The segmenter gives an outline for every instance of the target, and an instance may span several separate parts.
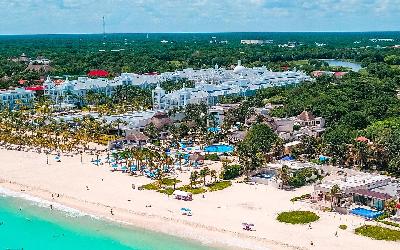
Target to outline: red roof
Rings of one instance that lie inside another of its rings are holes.
[[[285,70],[286,72],[289,68],[289,66],[285,65],[280,67],[282,68],[281,69]]]
[[[44,90],[44,87],[40,85],[36,85],[38,86],[34,86],[26,87],[25,90],[37,91],[41,91]]]
[[[20,81],[19,79],[19,84],[23,85],[24,84],[28,81],[26,80],[21,79]]]
[[[363,136],[359,136],[361,137],[357,137],[356,140],[356,141],[361,142],[363,142],[368,143],[369,141],[369,139]]]
[[[336,77],[342,77],[348,73],[346,72],[335,72],[334,75]]]
[[[400,204],[399,202],[396,206],[397,209],[400,209]]]
[[[93,70],[89,71],[87,75],[90,77],[106,77],[110,74],[106,71],[104,70]]]

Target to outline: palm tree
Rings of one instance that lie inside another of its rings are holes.
[[[216,182],[217,178],[217,171],[213,169],[213,170],[210,171],[210,174],[211,178],[214,178],[214,184]]]
[[[191,171],[190,180],[190,185],[192,189],[193,187],[193,183],[194,185],[199,177],[199,173],[197,171],[193,171],[192,173]]]
[[[201,170],[200,171],[200,175],[199,173],[200,177],[204,178],[203,179],[203,186],[205,186],[206,182],[206,176],[209,175],[210,171],[208,167],[206,167]]]
[[[284,186],[288,185],[290,177],[289,172],[289,167],[285,165],[280,169],[279,168],[278,175],[282,182],[282,186]]]
[[[156,176],[155,177],[157,181],[158,187],[161,188],[162,182],[164,175],[164,173],[162,169],[160,168],[156,168],[155,172]]]
[[[388,199],[390,200],[385,201],[385,206],[384,208],[387,213],[391,215],[392,215],[396,212],[397,208],[397,204],[396,200],[392,199]]]
[[[340,187],[336,184],[333,186],[332,187],[330,191],[331,199],[331,208],[333,209],[334,206],[337,200],[337,196],[340,195],[341,191]]]

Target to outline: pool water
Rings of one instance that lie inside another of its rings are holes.
[[[211,153],[230,153],[234,151],[234,147],[230,145],[226,145],[220,144],[222,145],[211,145],[207,146],[204,148],[204,152]]]
[[[267,172],[269,173],[261,173],[254,176],[255,177],[266,179],[270,179],[275,176],[275,173],[271,172]]]
[[[359,208],[352,209],[351,212],[353,214],[367,218],[374,219],[378,217],[384,213],[380,211],[375,211],[359,207]]]

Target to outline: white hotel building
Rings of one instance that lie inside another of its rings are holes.
[[[110,97],[115,91],[118,86],[127,85],[132,85],[144,88],[158,84],[156,88],[152,91],[153,105],[153,110],[167,110],[180,107],[184,107],[190,103],[205,103],[210,106],[217,104],[221,96],[232,95],[250,96],[254,94],[256,90],[269,87],[295,84],[312,79],[304,73],[299,71],[273,72],[264,67],[250,68],[245,68],[239,61],[237,66],[232,70],[215,67],[215,68],[195,70],[190,68],[180,71],[170,72],[166,72],[159,75],[152,74],[148,75],[140,75],[132,73],[123,73],[119,76],[113,79],[101,78],[94,79],[86,77],[80,77],[76,80],[54,81],[48,77],[43,85],[44,94],[54,101],[56,105],[68,105],[72,106],[78,103],[82,104],[83,98],[89,91],[97,93],[102,93]],[[30,104],[34,98],[34,92],[22,89],[0,91],[0,100],[3,105],[12,109],[15,108],[17,103]],[[159,83],[168,80],[178,80],[181,79],[187,79],[195,82],[195,88],[183,88],[175,92],[168,93],[159,86]]]
[[[164,73],[164,78],[175,79],[184,78],[195,81],[195,88],[184,88],[167,94],[159,85],[154,89],[152,94],[153,100],[153,110],[167,110],[184,107],[188,104],[206,103],[207,105],[212,106],[218,103],[221,96],[233,95],[248,96],[254,95],[256,90],[269,87],[289,85],[311,80],[309,76],[302,72],[297,71],[273,72],[264,67],[251,68],[245,68],[239,61],[237,66],[232,70],[221,69],[217,66],[213,69],[204,69],[200,70],[186,69],[182,71],[178,71],[173,73]]]
[[[0,90],[0,108],[18,109],[21,106],[31,106],[35,97],[34,92],[29,90],[26,90],[22,88],[15,88],[17,89],[7,90]]]

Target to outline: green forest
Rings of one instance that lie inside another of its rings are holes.
[[[363,68],[360,72],[351,72],[342,78],[323,76],[312,82],[308,82],[293,86],[271,88],[260,90],[251,98],[226,97],[222,102],[241,102],[240,108],[228,116],[227,123],[244,122],[252,107],[261,107],[268,103],[284,105],[273,110],[272,116],[282,117],[299,115],[303,110],[312,111],[315,115],[324,117],[327,122],[327,129],[321,138],[304,140],[302,148],[296,153],[314,158],[319,154],[325,154],[331,156],[335,163],[342,165],[357,165],[365,169],[374,169],[400,175],[400,49],[394,46],[399,39],[400,33],[396,32],[372,33],[231,33],[209,34],[150,34],[148,39],[145,34],[111,34],[104,38],[99,35],[51,35],[29,36],[0,36],[0,88],[6,89],[12,86],[18,86],[21,79],[28,80],[25,86],[36,84],[35,80],[48,75],[61,77],[68,75],[72,78],[83,75],[93,69],[103,69],[110,72],[110,77],[116,76],[123,72],[133,72],[137,73],[173,71],[189,67],[198,68],[212,67],[216,64],[223,67],[232,67],[240,59],[245,67],[260,66],[264,65],[274,70],[283,70],[283,67],[300,69],[308,73],[316,70],[347,71],[348,69],[330,67],[318,59],[337,59],[353,61],[361,64]],[[104,100],[98,96],[88,96],[88,103],[96,105],[119,102],[129,105],[151,107],[151,94],[149,89],[122,88],[117,91],[112,100]],[[51,60],[49,72],[26,70],[26,63],[10,60],[19,57],[23,52],[30,58],[44,57]],[[247,139],[252,151],[263,153],[276,147],[276,140],[268,141],[268,145],[254,143],[254,138],[258,138],[268,132],[263,128],[255,128]],[[273,40],[273,44],[255,45],[241,45],[240,39],[266,39]],[[163,83],[163,87],[170,91],[182,88],[184,81]],[[358,136],[365,136],[375,143],[370,145],[354,141]],[[391,38],[394,42],[375,42],[371,40],[377,38]],[[293,48],[278,46],[289,42],[296,44]],[[327,46],[317,46],[316,43],[325,43]],[[193,86],[192,82],[185,82],[188,87]],[[242,152],[246,154],[245,141]]]

